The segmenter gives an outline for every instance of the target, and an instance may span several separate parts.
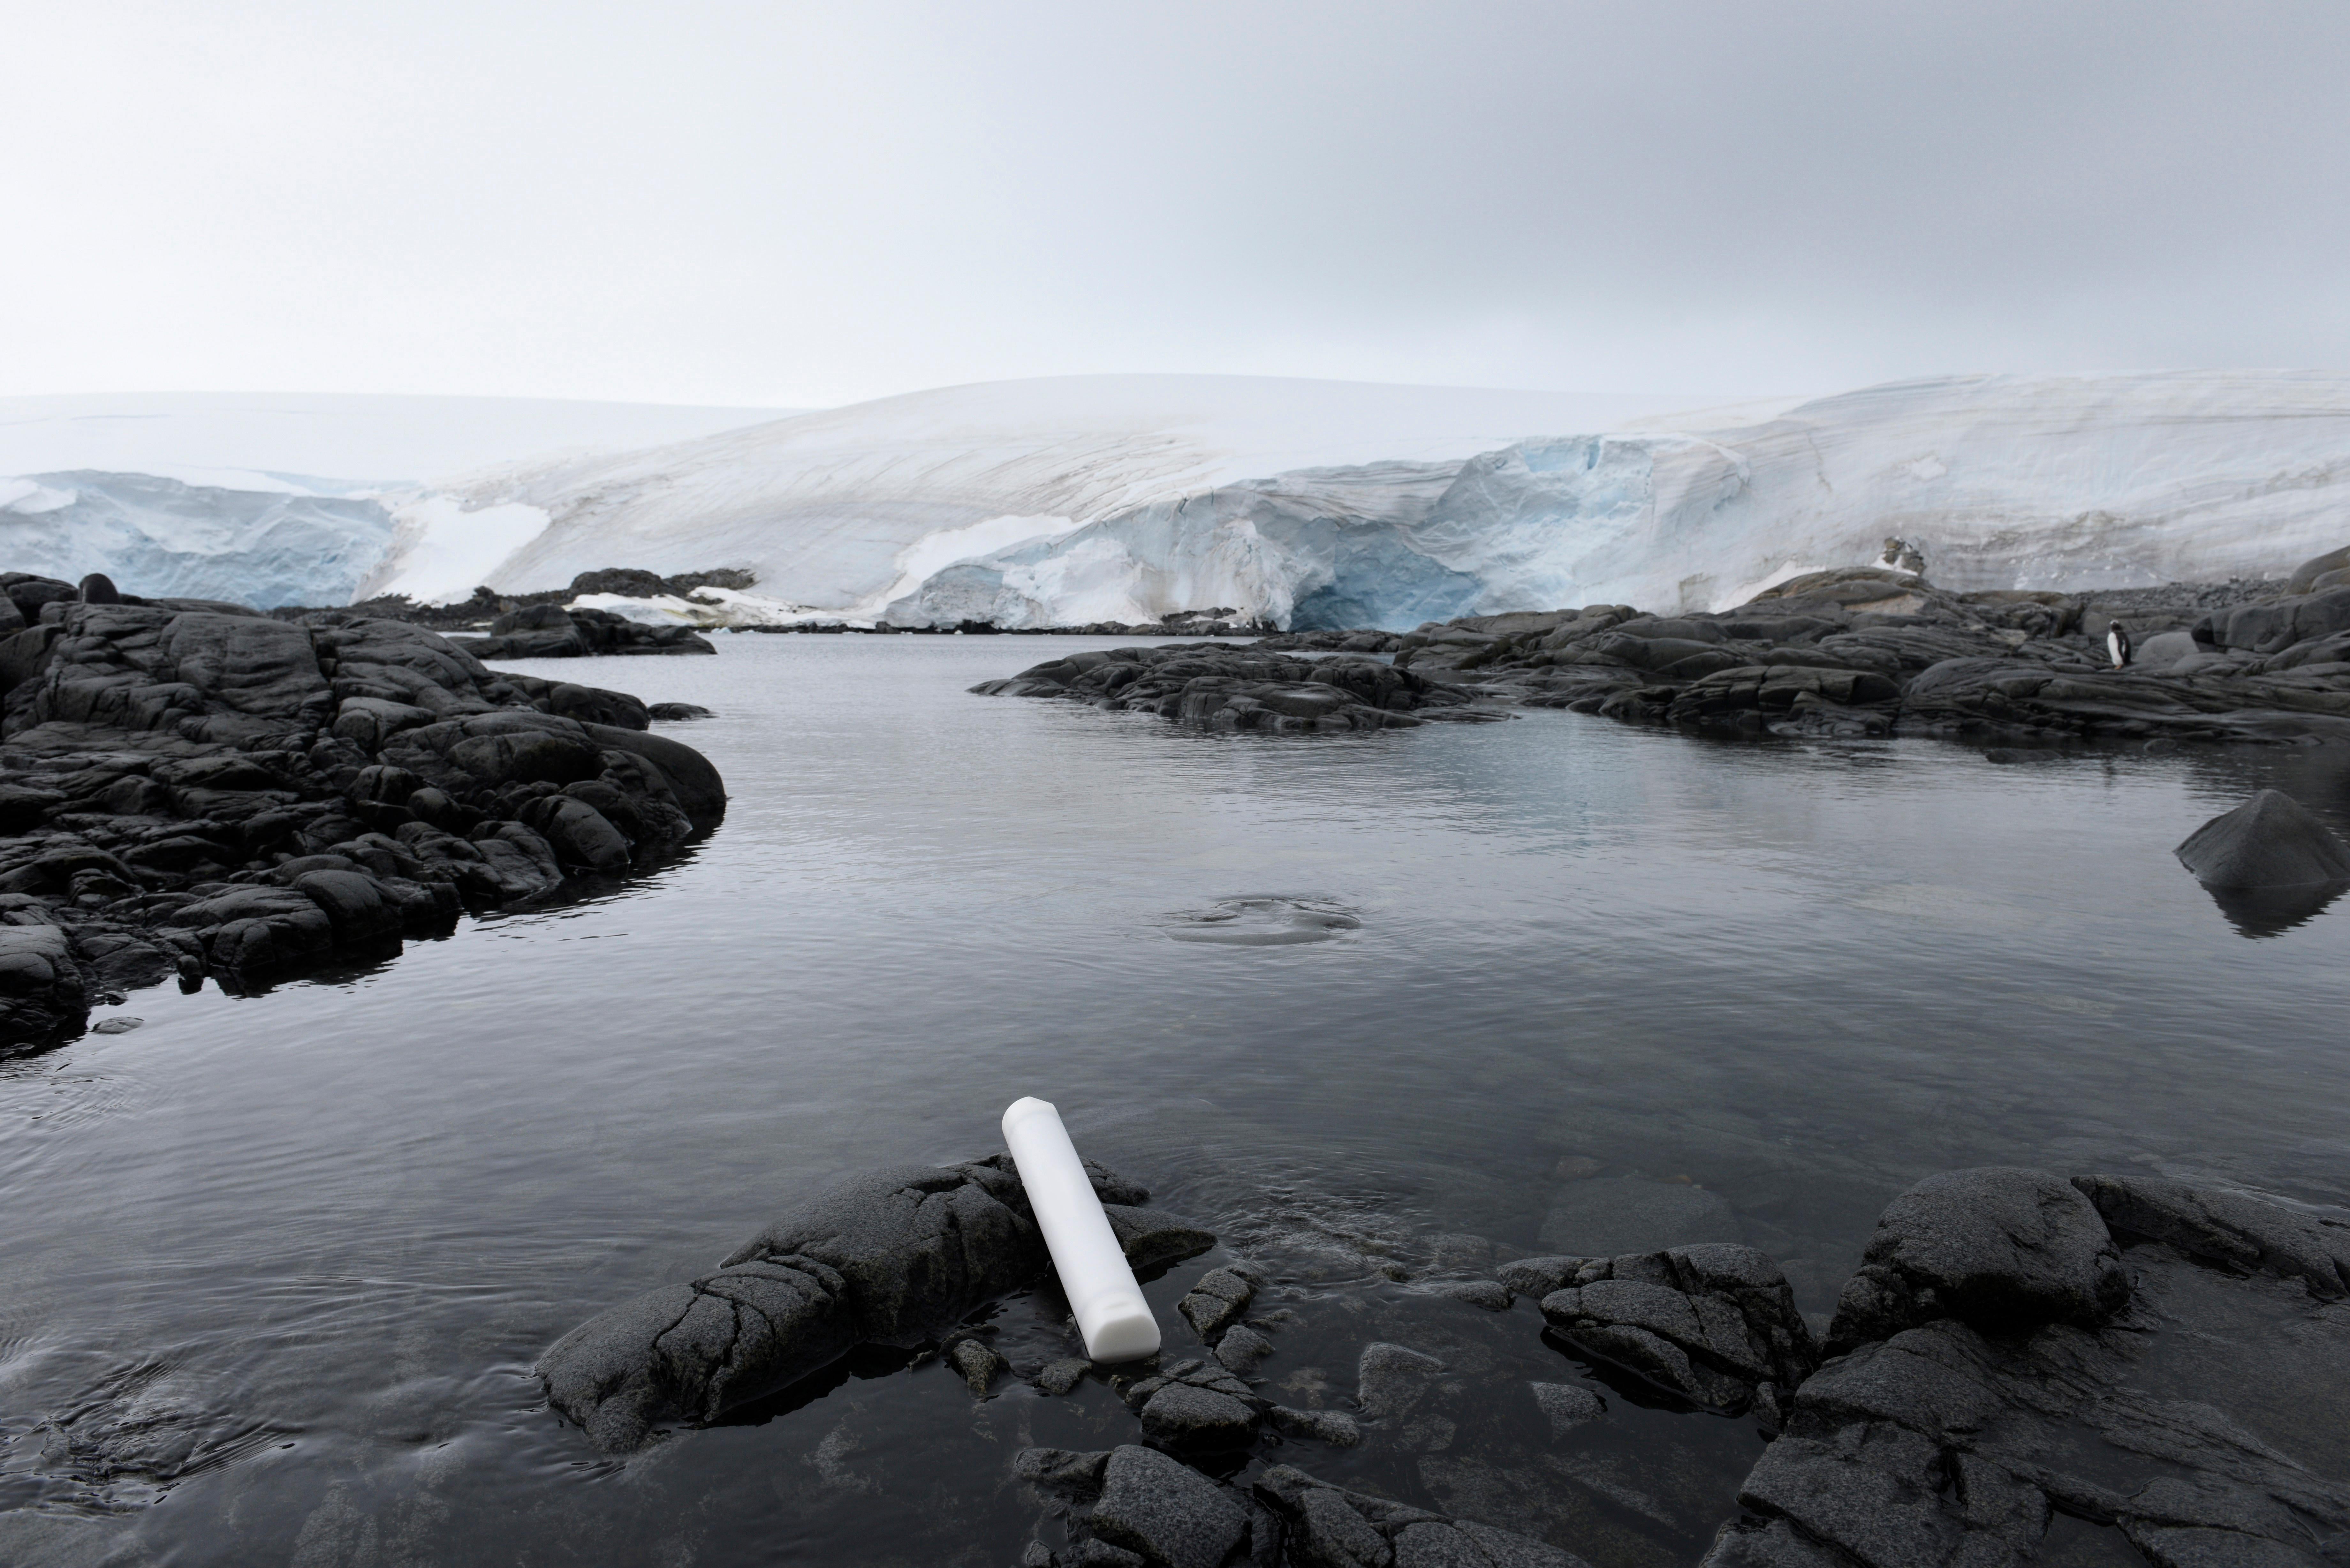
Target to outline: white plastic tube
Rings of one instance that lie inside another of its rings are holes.
[[[1116,1363],[1149,1356],[1160,1349],[1161,1334],[1054,1105],[1035,1097],[1024,1097],[1007,1107],[1001,1121],[1003,1134],[1092,1360]]]

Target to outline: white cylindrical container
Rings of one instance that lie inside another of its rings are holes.
[[[1089,1357],[1101,1363],[1149,1357],[1160,1347],[1160,1332],[1054,1105],[1034,1097],[1024,1097],[1008,1107],[1002,1119],[1003,1131],[1084,1339]]]

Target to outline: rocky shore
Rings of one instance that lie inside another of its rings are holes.
[[[1038,664],[1016,676],[974,685],[975,694],[1068,698],[1112,711],[1149,712],[1193,727],[1222,731],[1330,732],[1414,726],[1433,720],[1483,720],[1503,717],[1456,686],[1430,680],[1409,669],[1371,659],[1334,658],[1314,659],[1228,645],[1196,644],[1082,652]]]
[[[1096,1165],[1093,1183],[1140,1274],[1176,1282],[1166,1350],[1143,1364],[1087,1363],[1007,1157],[958,1166],[882,1170],[845,1182],[779,1219],[704,1276],[612,1309],[561,1339],[538,1366],[551,1405],[604,1450],[624,1454],[797,1384],[822,1395],[825,1367],[889,1346],[901,1373],[941,1363],[976,1397],[1086,1402],[1100,1448],[1022,1447],[1006,1462],[1037,1515],[1023,1568],[1578,1567],[1591,1561],[1654,1561],[1650,1530],[1692,1541],[1708,1568],[1994,1568],[2047,1555],[2176,1568],[2326,1568],[2350,1554],[2350,1216],[2176,1179],[1985,1168],[1930,1176],[1887,1206],[1831,1317],[1806,1320],[1774,1259],[1750,1245],[1699,1242],[1634,1254],[1519,1256],[1480,1237],[1434,1237],[1420,1266],[1380,1265],[1390,1284],[1332,1292],[1277,1242],[1192,1263],[1217,1238],[1150,1208],[1141,1187]],[[1740,1481],[1626,1469],[1631,1410],[1688,1428],[1687,1455],[1735,1428],[1761,1444]],[[1284,1360],[1318,1327],[1356,1343],[1350,1392]],[[1556,1371],[1526,1383],[1502,1372],[1509,1346],[1547,1346]],[[1036,1296],[1039,1331],[1016,1343],[999,1309],[1010,1292]]]
[[[1658,616],[1621,605],[1458,620],[1397,638],[1395,660],[1428,676],[1468,681],[1489,696],[1715,733],[1800,735],[1939,735],[2017,747],[2086,739],[2303,744],[2350,741],[2350,587],[2329,555],[2278,583],[2192,586],[2094,596],[2014,592],[1945,593],[1917,575],[1877,569],[1820,573],[1790,580],[1731,612]],[[2132,641],[2128,664],[2116,669],[2106,639],[2117,622]]]
[[[78,585],[8,573],[0,581],[0,1054],[36,1048],[78,1033],[95,1001],[168,979],[246,987],[338,956],[396,951],[403,937],[443,930],[462,913],[544,898],[576,878],[619,874],[671,852],[721,821],[727,796],[717,773],[697,751],[649,732],[649,710],[628,694],[495,672],[442,636],[403,622],[327,610],[284,620],[232,604],[134,598],[97,576]]]

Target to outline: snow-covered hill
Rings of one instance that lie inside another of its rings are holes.
[[[1399,484],[1382,472],[1299,474],[1139,507],[1085,527],[953,566],[890,607],[889,619],[909,625],[981,618],[1008,626],[1153,618],[1167,610],[1226,604],[1295,627],[1376,624],[1399,628],[1432,618],[1617,601],[1661,609],[1724,608],[1803,570],[1874,561],[1888,535],[1922,546],[1935,581],[1950,587],[2085,588],[2277,573],[2350,540],[2350,376],[2216,372],[2049,378],[1969,377],[1884,386],[1804,404],[1755,424],[1710,430],[1708,418],[1640,421],[1644,431],[1523,441]]]
[[[488,398],[288,394],[148,393],[0,399],[0,567],[72,578],[104,570],[134,592],[234,599],[260,605],[344,603],[384,560],[396,533],[386,494],[409,495],[423,480],[498,461],[646,446],[769,421],[788,410]],[[504,538],[491,516],[457,530],[421,563],[452,579],[490,567],[533,532]]]
[[[78,471],[156,475],[195,485],[250,492],[334,493],[430,481],[489,464],[588,449],[637,449],[771,421],[796,410],[479,397],[324,394],[167,392],[0,398],[0,477]]]
[[[1394,460],[1460,460],[1533,434],[1609,428],[1624,419],[1684,405],[1689,400],[1409,387],[1230,377],[1107,376],[1046,379],[936,389],[807,415],[643,452],[497,468],[442,488],[446,498],[407,512],[400,543],[369,588],[426,597],[461,597],[471,589],[429,562],[473,512],[529,507],[546,514],[544,528],[478,580],[509,591],[560,586],[583,570],[626,565],[668,574],[725,566],[754,570],[763,592],[834,617],[871,618],[950,562],[1238,481],[1303,467]],[[499,526],[515,526],[516,510],[495,513]]]
[[[1948,587],[2088,587],[2277,572],[2350,539],[2350,376],[2312,372],[2188,372],[1935,379],[1779,406],[1210,377],[1088,377],[951,388],[750,425],[644,449],[507,462],[432,485],[376,490],[302,480],[276,446],[261,471],[199,493],[47,466],[0,484],[0,565],[69,576],[103,566],[132,590],[323,600],[389,591],[448,601],[483,583],[513,592],[557,587],[589,568],[751,569],[756,594],[730,596],[723,616],[1030,625],[1154,619],[1167,612],[1222,607],[1295,625],[1409,624],[1434,617],[1608,601],[1663,608],[1727,606],[1798,570],[1872,561],[1888,535],[1923,547],[1934,579]],[[181,449],[218,467],[264,462],[258,450],[226,441]]]

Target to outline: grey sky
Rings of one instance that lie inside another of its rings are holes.
[[[517,4],[242,0],[209,5],[3,1],[11,67],[1,97],[0,394],[161,388],[451,392],[806,406],[1001,376],[1168,369],[1722,395],[1815,389],[1950,370],[2350,364],[2350,5],[2314,4]]]

